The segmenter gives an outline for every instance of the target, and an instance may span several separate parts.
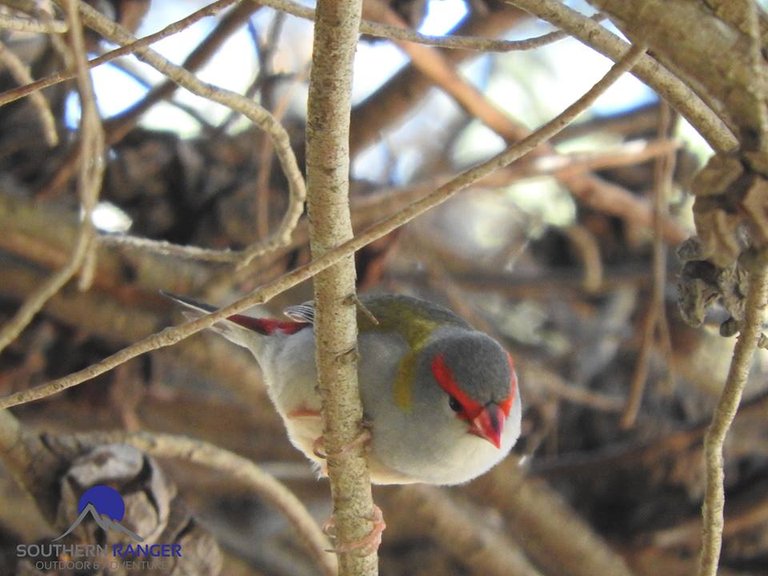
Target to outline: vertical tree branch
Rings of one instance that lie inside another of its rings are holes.
[[[631,383],[628,398],[621,420],[622,428],[627,429],[634,426],[641,406],[643,394],[646,388],[651,353],[655,344],[654,338],[658,333],[660,342],[666,342],[668,329],[666,315],[664,310],[667,262],[666,246],[663,237],[662,227],[664,218],[667,214],[667,204],[673,184],[676,154],[673,150],[666,154],[657,158],[654,167],[654,188],[653,193],[654,227],[651,301],[642,328],[642,341]],[[670,105],[663,100],[660,106],[658,132],[660,138],[669,137],[673,124]]]
[[[751,271],[747,297],[744,323],[735,347],[726,382],[712,420],[704,439],[706,475],[706,489],[703,507],[702,545],[699,560],[699,576],[716,576],[722,543],[724,521],[723,514],[725,499],[724,493],[723,446],[727,432],[736,414],[750,369],[752,360],[762,326],[768,295],[768,266],[761,262]]]
[[[318,383],[321,395],[324,424],[324,444],[333,499],[333,513],[340,574],[360,576],[377,574],[377,557],[374,549],[356,547],[374,528],[371,522],[374,508],[368,471],[362,443],[355,441],[363,435],[362,420],[363,415],[357,380],[356,344],[357,340],[356,307],[352,296],[355,292],[354,256],[349,255],[314,278],[316,321]],[[362,1],[320,0],[317,5],[313,55],[308,98],[307,145],[308,206],[310,222],[310,241],[313,258],[319,257],[353,237],[348,199],[349,181],[349,130],[351,102],[352,68],[362,10]]]

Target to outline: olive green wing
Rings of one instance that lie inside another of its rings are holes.
[[[371,332],[398,333],[408,345],[409,350],[401,360],[393,389],[395,403],[406,411],[411,406],[412,390],[418,356],[435,329],[441,326],[454,326],[471,330],[471,325],[446,308],[428,301],[402,295],[371,295],[362,297],[357,316],[358,326],[361,333]],[[311,301],[285,309],[285,314],[295,321],[314,322],[315,309]]]
[[[401,360],[393,387],[394,401],[402,410],[408,410],[412,403],[412,391],[418,355],[435,329],[441,326],[451,325],[462,328],[471,329],[470,325],[446,308],[430,302],[402,295],[383,295],[365,297],[360,300],[365,310],[358,311],[358,324],[361,332],[372,332],[377,331],[398,333],[408,344],[409,350]]]

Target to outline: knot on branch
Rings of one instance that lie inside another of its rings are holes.
[[[695,196],[693,212],[697,235],[684,242],[678,249],[678,256],[683,263],[678,285],[678,305],[685,321],[694,326],[702,325],[708,308],[716,304],[722,305],[729,317],[720,324],[720,335],[731,336],[739,332],[743,324],[750,272],[768,263],[768,183],[765,176],[749,166],[754,164],[739,156],[719,154],[712,157],[692,181],[692,192]]]
[[[65,531],[79,515],[79,501],[85,490],[98,485],[108,485],[119,492],[125,505],[125,516],[121,523],[149,543],[157,542],[160,535],[167,527],[170,514],[171,501],[176,495],[176,488],[164,475],[154,460],[145,456],[135,448],[122,444],[106,444],[91,449],[73,459],[61,479],[60,500],[55,525]],[[103,536],[97,523],[83,522],[73,532],[73,536],[84,542],[97,542]],[[106,534],[108,540],[131,541],[118,534]]]
[[[179,554],[144,557],[130,553],[124,559],[137,560],[135,569],[126,564],[125,575],[139,574],[151,566],[153,573],[164,576],[195,573],[206,576],[218,574],[221,568],[222,556],[214,538],[200,527],[177,492],[176,486],[163,472],[156,461],[134,447],[124,444],[83,445],[72,437],[47,437],[48,449],[60,458],[61,467],[48,471],[54,476],[48,484],[60,486],[50,524],[57,531],[55,543],[69,545],[106,545],[108,558],[89,558],[93,562],[122,561],[122,556],[112,557],[113,546],[142,546],[164,545],[176,546]],[[121,514],[113,515],[95,505],[90,513],[83,506],[83,494],[95,487],[108,487],[116,491],[124,508]],[[30,574],[36,574],[33,568],[36,561],[52,559],[31,557],[20,560],[20,564],[29,563]]]

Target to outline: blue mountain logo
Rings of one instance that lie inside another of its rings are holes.
[[[62,539],[78,527],[88,516],[105,532],[114,531],[122,533],[137,542],[143,542],[143,538],[120,524],[125,514],[125,504],[120,494],[114,489],[105,485],[95,485],[84,492],[78,502],[78,516],[65,532],[53,540],[54,542]]]

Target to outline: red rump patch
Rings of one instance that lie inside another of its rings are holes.
[[[312,324],[305,322],[282,321],[273,319],[262,318],[258,318],[242,315],[231,315],[227,319],[237,324],[246,328],[265,335],[271,335],[276,333],[280,333],[288,335],[294,334]]]

